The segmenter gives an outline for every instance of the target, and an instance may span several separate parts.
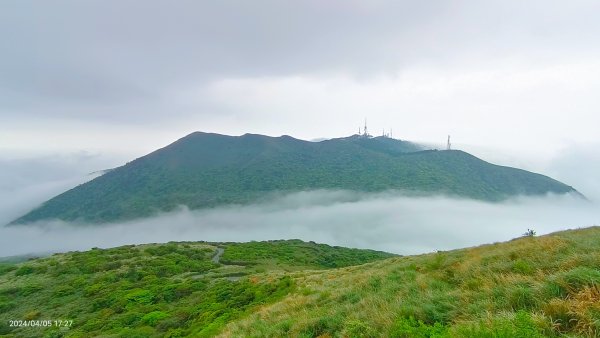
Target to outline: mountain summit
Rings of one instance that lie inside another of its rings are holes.
[[[317,189],[339,189],[370,192],[375,192],[393,189],[421,193],[438,193],[490,201],[496,201],[519,195],[541,195],[549,193],[563,194],[577,191],[571,187],[548,177],[523,170],[491,164],[465,152],[457,150],[429,150],[417,144],[387,137],[366,137],[358,135],[316,142],[303,141],[289,136],[274,137],[252,134],[231,136],[209,133],[195,132],[165,147],[108,172],[101,176],[55,197],[11,223],[16,224],[28,223],[46,219],[100,223],[146,217],[162,211],[170,211],[184,204],[192,210],[220,205],[252,203],[273,192],[293,192]]]

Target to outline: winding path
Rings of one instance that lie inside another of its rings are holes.
[[[216,252],[212,259],[211,259],[213,263],[219,264],[221,256],[222,256],[224,252],[224,248],[222,248],[218,247]]]

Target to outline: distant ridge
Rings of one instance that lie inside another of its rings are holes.
[[[491,164],[465,152],[457,150],[442,151],[426,149],[421,145],[387,137],[366,137],[358,135],[315,142],[301,140],[288,136],[272,137],[254,134],[232,136],[210,133],[194,132],[163,148],[107,172],[103,175],[52,198],[27,214],[15,220],[12,224],[28,223],[46,219],[100,223],[146,217],[162,211],[169,211],[183,205],[193,209],[207,208],[227,204],[240,204],[251,203],[271,192],[292,192],[316,189],[338,189],[373,192],[393,189],[423,193],[440,193],[469,198],[491,201],[497,201],[517,195],[532,195],[578,193],[572,187],[545,176],[523,170]]]

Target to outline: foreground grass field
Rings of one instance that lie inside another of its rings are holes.
[[[408,257],[398,257],[359,266],[326,271],[300,272],[289,274],[297,286],[290,294],[273,304],[264,306],[249,317],[229,324],[220,336],[249,337],[541,337],[600,337],[600,227],[568,231],[541,237],[526,237],[507,242],[460,250]]]
[[[0,334],[9,337],[205,337],[210,336],[235,337],[600,337],[600,226],[537,237],[525,237],[506,242],[465,249],[416,256],[400,257],[374,251],[340,248],[294,240],[244,243],[177,243],[144,245],[62,254],[18,264],[0,265]],[[33,322],[47,320],[74,320],[70,327],[11,327],[9,320],[15,319]]]

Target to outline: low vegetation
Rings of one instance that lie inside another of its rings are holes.
[[[342,248],[293,240],[243,243],[211,243],[197,242],[142,245],[59,254],[18,264],[4,263],[0,264],[0,336],[13,337],[87,337],[103,335],[113,337],[208,337],[219,333],[225,324],[249,314],[258,307],[281,299],[296,288],[296,282],[284,272],[302,269],[318,270],[335,266],[346,266],[360,264],[394,256],[383,252]],[[48,327],[30,326],[12,327],[10,320],[20,320],[37,325],[49,320],[74,321],[69,327],[60,327],[54,324]],[[224,250],[222,257],[216,256],[219,248]]]
[[[210,336],[233,337],[599,337],[600,331],[600,226],[585,229],[566,231],[545,236],[524,236],[505,243],[496,243],[472,248],[404,257],[373,251],[341,248],[295,240],[242,243],[176,243],[144,245],[61,254],[17,264],[7,263],[0,264],[0,333],[8,337],[206,337]],[[31,320],[59,319],[74,320],[70,328],[9,327],[8,319]]]
[[[363,265],[332,270],[298,272],[290,274],[296,287],[289,295],[251,315],[228,325],[220,336],[247,337],[509,337],[600,337],[600,227],[593,228],[569,231],[539,237],[525,236],[506,243],[498,243],[472,248],[417,256],[392,258]]]

